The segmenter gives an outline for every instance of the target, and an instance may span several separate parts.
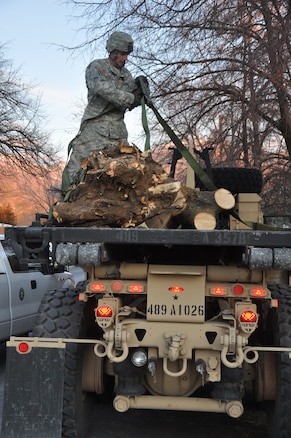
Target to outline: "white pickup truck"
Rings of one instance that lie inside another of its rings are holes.
[[[48,290],[72,286],[74,285],[74,278],[71,272],[47,273],[41,272],[41,268],[31,266],[25,271],[19,265],[14,249],[10,246],[9,242],[5,241],[3,235],[0,235],[0,342],[6,340],[12,335],[16,335],[25,334],[32,330],[34,324],[34,320],[44,293]]]

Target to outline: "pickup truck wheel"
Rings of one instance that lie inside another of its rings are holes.
[[[276,357],[276,396],[275,400],[267,403],[269,425],[268,429],[270,437],[283,438],[289,438],[291,435],[291,424],[290,420],[291,402],[291,360],[288,352],[284,353],[278,353]],[[269,285],[273,298],[278,300],[279,304],[278,309],[271,309],[271,316],[268,321],[271,326],[273,334],[272,344],[278,346],[291,347],[291,327],[290,323],[291,317],[291,286],[283,285]]]
[[[86,338],[90,337],[90,318],[88,318],[88,303],[83,303],[78,300],[78,294],[85,289],[84,283],[78,285],[76,289],[61,289],[47,292],[43,298],[32,334],[37,337]],[[62,420],[62,438],[82,438],[86,436],[89,419],[96,401],[96,397],[91,393],[83,392],[82,387],[82,366],[84,346],[72,343],[68,343],[66,347],[64,379],[63,411]]]
[[[212,170],[213,181],[217,188],[224,188],[228,190],[233,194],[242,193],[255,193],[259,194],[262,189],[262,174],[259,169],[247,168],[242,168],[213,167]],[[200,180],[196,175],[196,187],[202,189],[200,190],[205,190],[204,184]]]

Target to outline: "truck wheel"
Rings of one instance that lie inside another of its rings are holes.
[[[90,317],[88,323],[88,305],[78,300],[78,293],[84,290],[85,286],[84,282],[78,284],[77,289],[61,289],[49,292],[44,295],[39,310],[32,336],[42,337],[81,338],[86,338],[90,337]],[[89,417],[95,403],[96,399],[92,393],[86,393],[82,391],[82,361],[84,348],[81,344],[68,343],[66,347],[64,379],[63,413],[62,420],[62,437],[71,438],[82,438],[86,436],[86,430],[89,424]]]
[[[259,169],[241,168],[213,167],[212,169],[213,181],[217,188],[224,188],[228,190],[233,194],[240,193],[255,193],[259,194],[262,189],[262,174]],[[205,190],[204,184],[200,180],[196,175],[196,187],[202,189],[200,190]]]
[[[273,402],[268,402],[268,417],[269,425],[268,429],[270,437],[283,438],[289,438],[291,435],[291,424],[290,420],[291,402],[291,360],[288,352],[284,353],[278,353],[276,357],[276,398]],[[271,309],[269,322],[273,330],[273,337],[272,344],[278,346],[291,347],[291,327],[290,323],[291,317],[291,286],[283,285],[269,285],[273,298],[278,299],[279,304],[278,309]]]

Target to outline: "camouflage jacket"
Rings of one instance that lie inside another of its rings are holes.
[[[83,124],[89,122],[90,120],[94,121],[94,128],[102,135],[106,137],[117,138],[127,138],[127,132],[124,120],[125,109],[129,108],[134,101],[134,96],[133,91],[135,87],[135,83],[133,78],[129,71],[124,67],[120,70],[111,65],[109,59],[93,60],[88,66],[86,70],[86,83],[88,90],[88,103],[83,116],[81,124],[81,130]]]

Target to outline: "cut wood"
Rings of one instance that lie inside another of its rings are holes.
[[[235,207],[235,199],[231,192],[226,189],[222,188],[218,188],[214,193],[214,199],[218,207],[219,207],[224,210],[229,210]]]
[[[107,151],[97,151],[93,153],[85,160],[83,165],[86,169],[85,176],[80,183],[71,187],[65,201],[58,202],[53,208],[53,216],[57,225],[68,226],[113,227],[130,227],[143,226],[151,228],[168,228],[179,227],[203,229],[213,229],[216,225],[215,217],[219,211],[232,209],[235,202],[232,194],[223,188],[213,192],[203,192],[183,186],[165,173],[162,166],[153,160],[150,151],[141,152],[136,146],[120,145],[120,147]]]
[[[215,229],[216,225],[216,219],[212,214],[205,212],[200,212],[199,214],[198,212],[194,218],[194,225],[196,229],[201,230],[211,230]]]
[[[213,192],[201,191],[195,189],[191,189],[187,187],[182,187],[187,197],[187,205],[179,215],[175,219],[175,223],[188,228],[194,225],[198,229],[214,229],[216,225],[216,215],[222,211],[229,210],[235,205],[235,198],[228,190],[221,188]],[[205,221],[205,226],[210,228],[205,228],[201,223]],[[211,215],[213,219],[210,218]]]

